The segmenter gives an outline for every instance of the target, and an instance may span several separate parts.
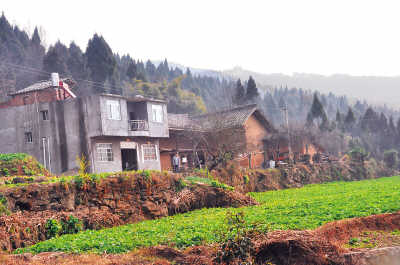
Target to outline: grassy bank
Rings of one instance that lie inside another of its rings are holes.
[[[315,228],[327,222],[342,219],[396,211],[400,210],[400,176],[353,182],[337,182],[308,185],[302,188],[256,193],[250,193],[261,205],[235,209],[219,208],[199,210],[155,220],[146,221],[97,231],[86,231],[73,235],[67,235],[42,242],[27,248],[18,250],[17,252],[31,252],[36,253],[48,251],[111,253],[125,252],[138,247],[162,244],[169,244],[181,247],[210,243],[218,241],[218,232],[227,228],[224,219],[227,211],[244,211],[247,223],[250,227],[256,224],[263,229],[310,229]]]

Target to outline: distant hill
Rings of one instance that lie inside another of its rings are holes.
[[[381,105],[386,104],[394,108],[399,109],[400,105],[400,76],[389,77],[379,76],[354,76],[342,74],[338,74],[327,76],[315,74],[297,73],[291,75],[287,75],[278,73],[274,74],[266,74],[258,73],[243,69],[239,67],[221,72],[225,75],[234,78],[247,79],[251,74],[262,88],[282,87],[294,87],[313,90],[316,90],[322,93],[327,93],[331,92],[336,95],[345,95],[350,98],[355,98],[365,100],[371,103]]]

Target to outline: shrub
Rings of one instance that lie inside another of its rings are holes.
[[[152,182],[151,175],[151,171],[149,170],[143,170],[141,175],[145,178],[145,180],[151,183]]]
[[[10,212],[7,207],[7,200],[4,196],[0,194],[0,216],[5,215],[3,214],[9,215],[10,213]]]
[[[187,183],[183,180],[185,179],[180,178],[176,183],[176,191],[179,192],[185,188],[186,186],[187,188]]]
[[[29,156],[28,155],[24,153],[13,153],[9,154],[0,154],[0,161],[9,162],[9,161],[18,160],[22,160]]]
[[[250,255],[253,250],[254,246],[252,242],[250,237],[251,231],[247,227],[244,217],[244,212],[233,213],[229,211],[226,215],[226,221],[228,225],[228,229],[222,236],[221,245],[217,253],[217,255],[214,261],[218,263],[230,264],[232,262],[236,259],[239,259],[240,263],[238,264],[252,264],[251,255]]]
[[[4,176],[9,176],[10,175],[9,170],[8,168],[4,168],[3,167],[2,172]]]
[[[61,221],[62,231],[63,234],[74,234],[79,232],[82,231],[83,226],[81,221],[76,217],[75,217],[72,215],[71,215],[66,219]]]
[[[398,152],[396,150],[392,149],[390,150],[386,150],[384,153],[384,161],[387,167],[392,168],[396,168],[398,164]]]
[[[86,176],[87,176],[88,173],[89,163],[87,159],[83,153],[80,158],[78,155],[76,159],[79,166],[79,169],[78,174],[83,177]]]
[[[249,179],[250,180],[248,175],[244,175],[243,178],[244,183],[247,184],[249,183]]]
[[[211,185],[212,187],[221,188],[225,190],[228,190],[233,191],[234,189],[235,188],[224,183],[220,183],[218,180],[214,179],[211,181]]]
[[[48,219],[45,225],[46,233],[46,238],[48,239],[52,238],[61,234],[63,229],[62,226],[57,220],[53,219]]]
[[[353,148],[349,153],[350,158],[354,161],[359,162],[364,162],[364,160],[368,157],[368,153],[362,148]]]

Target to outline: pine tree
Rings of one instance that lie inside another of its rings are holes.
[[[96,34],[94,34],[93,38],[89,40],[87,48],[85,54],[87,61],[87,65],[90,71],[90,75],[92,80],[103,85],[107,79],[112,86],[116,86],[116,60],[113,54],[111,49],[104,39],[104,38]],[[96,86],[95,91],[98,93],[102,93],[106,90],[100,86]]]
[[[55,72],[60,74],[61,75],[65,75],[69,74],[68,67],[66,62],[68,58],[68,56],[66,59],[63,49],[60,44],[55,46],[51,46],[45,56],[43,60],[43,70],[50,73]],[[50,79],[50,76],[47,74],[43,74],[42,76],[41,74],[41,79],[46,80]]]
[[[234,100],[233,102],[237,105],[241,105],[245,100],[245,89],[242,84],[240,78],[239,78],[236,83],[235,91]]]
[[[363,129],[365,131],[372,132],[377,131],[375,130],[379,128],[378,121],[378,117],[375,111],[370,107],[369,107],[361,119],[360,123],[361,129]]]
[[[135,62],[136,61],[133,61],[129,64],[126,74],[130,80],[131,79],[137,78],[138,73],[137,72],[137,66]]]
[[[250,76],[248,81],[247,84],[246,94],[246,98],[248,101],[252,101],[259,97],[259,94],[255,81],[252,76]]]
[[[317,95],[315,92],[312,105],[310,110],[307,116],[307,124],[311,126],[314,122],[314,120],[319,119],[320,121],[318,125],[321,130],[329,129],[328,128],[328,120],[323,106],[319,100]]]
[[[353,128],[356,120],[353,112],[351,108],[349,107],[347,114],[344,121],[345,128],[347,131],[351,131]]]

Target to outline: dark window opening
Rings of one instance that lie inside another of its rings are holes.
[[[137,154],[137,153],[136,149],[121,149],[121,153],[122,167],[123,171],[137,170],[138,169]]]
[[[46,121],[44,120],[49,120],[48,110],[43,110],[42,112],[41,110],[41,114],[42,120]]]
[[[137,116],[135,112],[129,112],[129,119],[132,120],[137,120]]]
[[[33,141],[33,139],[32,132],[26,132],[25,135],[25,139],[26,143],[32,143]]]

